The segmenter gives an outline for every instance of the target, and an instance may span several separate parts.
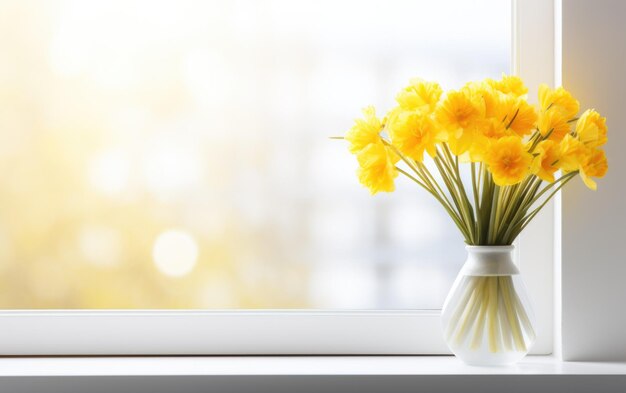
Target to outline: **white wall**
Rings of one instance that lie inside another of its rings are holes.
[[[562,194],[562,355],[565,360],[591,360],[595,359],[626,360],[626,182],[626,155],[624,151],[626,144],[626,3],[618,0],[562,0],[562,83],[581,101],[581,108],[594,107],[606,117],[609,130],[609,142],[606,150],[609,162],[609,174],[599,181],[597,193],[587,190],[580,181],[573,182]]]

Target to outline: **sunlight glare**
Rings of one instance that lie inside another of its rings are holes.
[[[175,277],[181,277],[191,272],[196,264],[198,253],[198,247],[196,242],[191,235],[183,231],[177,230],[167,230],[159,235],[156,240],[153,247],[153,259],[156,266],[160,272],[168,276]]]

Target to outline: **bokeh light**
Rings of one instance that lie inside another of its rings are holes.
[[[175,277],[180,277],[190,273],[196,264],[198,255],[198,247],[195,241],[189,234],[179,230],[169,230],[160,234],[155,241],[152,254],[155,264],[159,271],[168,276]]]

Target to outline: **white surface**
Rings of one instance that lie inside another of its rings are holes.
[[[562,353],[564,358],[570,360],[608,359],[626,360],[626,284],[626,255],[624,246],[626,215],[625,199],[626,191],[626,156],[623,151],[626,144],[626,121],[624,107],[626,100],[626,53],[624,39],[626,32],[624,21],[626,2],[605,0],[592,1],[570,0],[562,2],[562,84],[580,100],[581,108],[595,107],[607,120],[609,139],[606,149],[609,165],[608,176],[598,181],[598,190],[594,192],[587,190],[579,179],[565,189],[562,196]]]
[[[530,354],[549,354],[553,353],[554,329],[554,245],[555,241],[554,234],[555,223],[554,210],[554,201],[550,201],[528,226],[520,236],[517,243],[519,250],[518,260],[521,273],[529,294],[536,317],[536,325],[537,339]],[[538,86],[543,83],[550,85],[554,84],[555,56],[555,44],[554,35],[555,31],[554,2],[545,0],[513,0],[514,32],[513,71],[523,79],[529,90],[528,95],[530,103],[537,102]]]
[[[584,363],[562,362],[548,356],[529,356],[515,366],[497,367],[474,367],[465,365],[455,357],[449,356],[314,356],[271,357],[263,356],[235,357],[219,356],[221,357],[128,357],[12,358],[0,358],[0,376],[90,376],[213,375],[585,375],[626,374],[626,363]]]
[[[0,355],[216,355],[347,354],[357,355],[384,354],[435,354],[448,353],[441,330],[440,311],[311,311],[174,311],[160,310],[148,311],[135,310],[131,311],[8,311],[0,312]]]

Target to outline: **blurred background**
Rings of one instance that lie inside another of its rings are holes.
[[[372,197],[355,179],[356,162],[342,142],[327,137],[344,134],[365,105],[375,105],[380,114],[394,106],[394,96],[413,76],[438,81],[446,88],[457,88],[467,80],[499,76],[510,69],[510,2],[498,0],[464,1],[375,0],[59,1],[0,0],[0,309],[53,308],[198,308],[439,309],[465,255],[462,238],[438,204],[414,185],[399,178],[397,193]]]

